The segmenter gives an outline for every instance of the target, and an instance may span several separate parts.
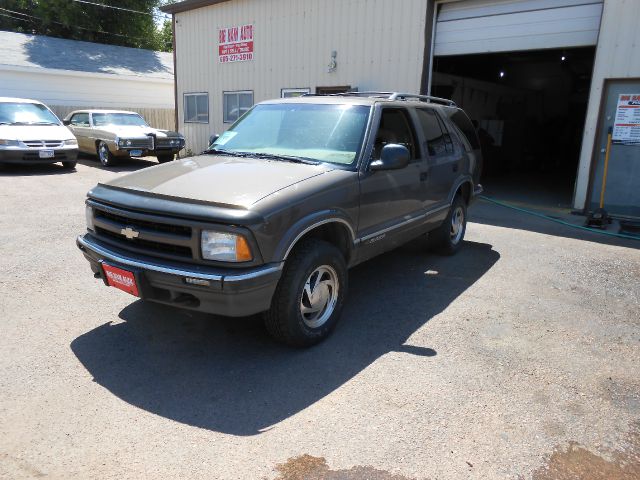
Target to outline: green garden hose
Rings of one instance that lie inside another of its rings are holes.
[[[640,240],[640,236],[629,235],[625,234],[596,230],[593,229],[554,218],[550,216],[515,206],[483,195],[479,195],[480,199],[508,208],[527,214],[545,219],[560,224],[593,233],[622,238],[636,240]]]

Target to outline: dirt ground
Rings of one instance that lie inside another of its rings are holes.
[[[480,201],[472,209],[465,248],[455,257],[442,258],[411,245],[370,261],[350,271],[350,294],[340,325],[326,342],[309,350],[294,350],[272,343],[257,318],[223,319],[146,303],[95,281],[74,240],[84,229],[84,195],[95,183],[156,163],[139,159],[107,171],[94,160],[83,159],[73,173],[56,166],[0,169],[0,478],[119,479],[145,478],[322,480],[491,479],[562,480],[632,480],[640,475],[640,243],[585,233]]]

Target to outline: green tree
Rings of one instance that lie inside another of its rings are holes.
[[[139,48],[170,51],[171,41],[171,25],[158,28],[157,20],[161,14],[155,8],[164,2],[160,0],[89,0],[85,3],[75,0],[3,0],[0,4],[0,30],[4,30],[43,35]]]

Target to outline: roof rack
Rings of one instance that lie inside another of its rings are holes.
[[[364,91],[362,92],[348,92],[331,94],[327,94],[324,96],[351,96],[375,98],[381,98],[392,101],[397,100],[408,100],[412,99],[429,103],[436,103],[454,107],[458,105],[452,100],[439,97],[415,94],[395,92],[375,91]],[[315,96],[318,94],[307,94],[304,96]]]
[[[450,106],[457,107],[456,103],[452,100],[439,97],[423,95],[404,93],[395,92],[389,96],[388,100],[400,100],[415,99],[420,101],[424,101],[430,103],[438,103]]]

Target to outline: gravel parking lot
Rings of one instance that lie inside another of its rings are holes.
[[[83,159],[73,173],[56,166],[0,169],[0,447],[0,478],[34,478],[345,479],[561,479],[616,480],[640,478],[640,255],[639,242],[612,239],[571,229],[485,203],[474,205],[463,252],[446,259],[409,245],[351,270],[350,296],[340,325],[326,342],[309,350],[293,350],[273,343],[257,319],[222,319],[141,302],[94,279],[75,243],[75,236],[84,230],[84,195],[95,183],[156,163],[137,159],[107,172],[95,160]]]

